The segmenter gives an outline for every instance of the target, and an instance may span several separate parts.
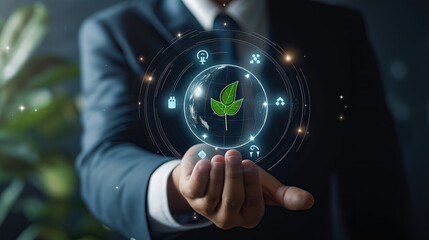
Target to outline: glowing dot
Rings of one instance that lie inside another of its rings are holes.
[[[255,138],[252,136],[250,136],[250,140],[253,141]]]
[[[245,76],[248,80],[250,76],[250,74],[247,74]]]
[[[149,76],[148,79],[150,81],[152,81],[152,76]]]
[[[291,57],[288,55],[286,55],[286,59],[287,61],[291,61]]]
[[[208,137],[207,136],[206,134],[203,134],[203,137],[204,139]]]
[[[348,108],[348,106],[345,106],[345,108]]]
[[[226,26],[228,25],[227,22],[224,22],[223,25]]]
[[[24,111],[25,110],[25,106],[22,105],[19,107],[20,111]]]
[[[344,116],[343,115],[339,115],[339,117],[338,117],[340,121],[344,120]]]
[[[141,102],[138,102],[138,105],[141,105]]]
[[[302,129],[300,128],[298,128],[298,133],[301,133],[302,131]]]
[[[215,150],[218,150],[218,147],[215,147]]]
[[[342,99],[345,97],[342,95],[340,95],[339,98]]]
[[[178,33],[177,36],[178,37],[180,38],[182,36],[181,33]]]
[[[131,237],[130,240],[137,240],[135,238]]]
[[[226,7],[226,4],[224,3],[221,5],[224,7]]]
[[[6,46],[5,48],[7,52],[8,51],[10,50],[10,46]]]
[[[37,109],[33,110],[36,112],[39,110]]]
[[[268,104],[269,103],[265,102],[264,101],[263,106],[267,106]]]
[[[142,62],[144,61],[144,57],[139,57],[139,61]]]
[[[115,189],[118,190],[119,188],[119,186],[116,186]]]

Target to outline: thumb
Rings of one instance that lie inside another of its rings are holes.
[[[308,192],[302,189],[295,187],[290,186],[286,186],[281,183],[274,177],[258,166],[259,174],[266,204],[285,207],[290,210],[304,210],[308,209],[312,207],[314,203],[314,199],[312,195]]]

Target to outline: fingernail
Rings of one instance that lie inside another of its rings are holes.
[[[227,157],[228,163],[233,164],[237,164],[241,163],[241,159],[237,156],[235,155],[231,155]]]
[[[210,169],[210,167],[203,165],[205,164],[201,164],[198,166],[199,170],[206,171],[208,169]]]
[[[214,162],[213,164],[213,168],[218,169],[223,169],[224,167],[224,163],[222,162]]]

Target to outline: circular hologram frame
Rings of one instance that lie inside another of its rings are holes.
[[[291,162],[302,145],[309,127],[311,104],[309,92],[303,70],[292,62],[288,54],[275,43],[258,35],[237,31],[222,35],[231,37],[221,37],[218,31],[193,31],[182,34],[180,38],[175,39],[153,56],[143,76],[138,104],[139,115],[152,144],[160,154],[177,158],[181,158],[186,151],[195,144],[204,143],[223,151],[230,149],[236,149],[241,152],[243,159],[250,159],[265,169],[270,169],[282,161]],[[226,44],[235,51],[225,51]]]
[[[211,146],[223,149],[231,149],[240,147],[247,144],[256,138],[265,125],[268,113],[268,100],[264,88],[257,78],[249,71],[241,67],[228,64],[222,64],[207,68],[197,75],[192,81],[188,87],[184,99],[184,115],[187,125],[193,134],[201,141]]]

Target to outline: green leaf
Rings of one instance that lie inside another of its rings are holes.
[[[17,240],[32,240],[37,238],[38,232],[38,226],[37,224],[33,224],[29,226],[22,232],[20,234],[17,238]]]
[[[0,34],[3,28],[4,22],[2,18],[0,18]]]
[[[79,73],[76,65],[68,62],[65,58],[54,56],[37,56],[28,60],[21,69],[8,83],[3,86],[7,92],[13,91],[12,95],[13,94],[25,92],[27,89],[31,89],[37,87],[46,87],[49,83],[56,84],[60,83],[71,78],[76,78]],[[63,78],[59,79],[61,76],[57,73],[65,72],[66,70],[68,74],[62,74]],[[60,81],[55,81],[57,79]]]
[[[235,101],[237,85],[238,85],[238,81],[228,85],[221,91],[220,98],[223,104],[227,106],[231,104]]]
[[[225,116],[225,105],[224,105],[220,102],[217,101],[212,98],[211,99],[211,105],[212,109],[215,113],[216,114],[219,116]]]
[[[4,220],[7,216],[11,209],[14,204],[23,190],[24,188],[24,181],[20,179],[14,179],[10,184],[1,194],[0,199],[0,226]]]
[[[60,130],[64,134],[68,129],[64,127],[68,124],[72,124],[76,125],[77,115],[77,111],[75,108],[75,98],[68,96],[59,96],[54,98],[47,104],[38,108],[37,112],[32,109],[27,109],[22,112],[18,112],[15,117],[5,122],[0,128],[15,132],[20,132],[35,129],[42,131],[44,136],[47,134],[55,132],[56,130]],[[14,108],[18,110],[18,107]]]
[[[77,178],[76,173],[73,166],[72,161],[65,156],[61,154],[52,154],[43,156],[43,160],[39,165],[37,169],[39,178],[43,191],[49,196],[54,199],[67,199],[73,194],[76,187]]]
[[[25,63],[30,56],[39,45],[46,34],[48,28],[49,10],[40,2],[32,5],[24,7],[15,11],[6,23],[0,37],[0,50],[6,49],[7,45],[9,50],[0,55],[0,84],[5,83],[12,79],[22,68]]]
[[[17,161],[21,161],[29,163],[34,163],[37,161],[38,157],[37,151],[30,140],[26,137],[17,133],[4,131],[0,131],[0,155],[2,159],[0,159],[0,166],[6,162],[8,158],[13,159]]]
[[[232,116],[234,115],[240,110],[243,100],[244,99],[239,99],[241,100],[236,101],[230,105],[225,107],[225,114],[230,115],[228,116]]]

